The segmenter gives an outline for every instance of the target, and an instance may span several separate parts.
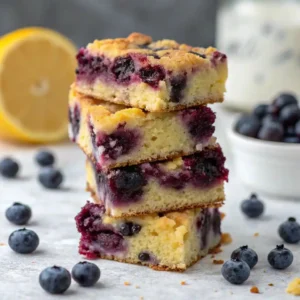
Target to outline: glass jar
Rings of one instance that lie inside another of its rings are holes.
[[[279,93],[283,91],[292,92],[300,97],[300,0],[221,0],[217,18],[217,47],[228,55],[229,76],[227,84],[227,91],[224,104],[238,110],[249,111],[256,105],[263,102],[269,103]]]

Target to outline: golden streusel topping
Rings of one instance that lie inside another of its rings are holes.
[[[194,47],[184,44],[180,44],[173,40],[166,39],[153,42],[151,37],[140,33],[132,33],[126,38],[107,39],[101,40],[96,40],[92,43],[88,44],[86,48],[93,55],[104,55],[107,57],[112,59],[118,56],[122,56],[128,54],[144,54],[148,59],[151,64],[160,64],[164,66],[168,69],[172,69],[176,70],[201,65],[205,66],[205,65],[209,66],[211,63],[210,59],[217,50],[211,47],[208,48]]]

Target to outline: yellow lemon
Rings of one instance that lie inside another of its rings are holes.
[[[74,79],[76,64],[75,56],[76,54],[76,47],[66,38],[57,32],[43,28],[36,28],[34,27],[17,30],[0,38],[0,137],[24,142],[37,143],[45,143],[58,141],[64,139],[67,135],[68,113],[68,93],[69,87]]]

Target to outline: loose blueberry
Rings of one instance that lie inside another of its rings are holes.
[[[276,269],[285,269],[291,265],[293,261],[293,256],[292,252],[288,249],[284,248],[284,245],[277,245],[276,248],[271,251],[268,255],[268,261],[271,266]]]
[[[8,242],[11,249],[18,253],[23,254],[28,254],[34,252],[37,248],[39,244],[39,238],[37,234],[34,231],[30,230],[23,228],[25,229],[20,229],[13,232],[9,237]]]
[[[224,278],[229,282],[233,284],[241,284],[247,280],[249,278],[250,274],[250,268],[248,264],[244,261],[241,260],[237,257],[234,258],[224,263],[222,267],[221,272]]]
[[[74,266],[71,273],[74,280],[80,285],[86,287],[92,286],[96,284],[100,277],[101,272],[100,271],[99,267],[95,264],[90,262],[82,261],[84,262],[80,262]]]
[[[258,262],[258,257],[256,252],[252,249],[250,247],[249,249],[247,245],[246,246],[242,246],[232,252],[231,257],[233,259],[237,257],[241,260],[246,262],[249,266],[251,270]]]
[[[51,189],[56,189],[60,186],[63,181],[63,177],[62,173],[58,170],[54,169],[50,167],[48,167],[41,170],[38,177],[39,182],[46,188]]]
[[[274,100],[273,105],[275,105],[280,110],[284,107],[288,105],[295,104],[299,103],[297,101],[297,100],[294,95],[285,93],[282,93]]]
[[[291,217],[290,218],[279,226],[278,231],[279,234],[282,239],[287,243],[292,243],[290,244],[298,243],[300,240],[300,225],[296,220],[295,218]]]
[[[268,107],[269,106],[265,104],[261,104],[257,106],[256,106],[253,112],[253,115],[259,119],[261,120],[262,119],[266,116]]]
[[[70,272],[66,269],[62,267],[56,266],[52,266],[54,267],[49,267],[45,269],[40,273],[39,278],[39,282],[42,288],[46,291],[51,294],[61,294],[63,293],[70,287],[71,283],[71,277]]]
[[[286,106],[280,111],[279,118],[280,122],[285,126],[289,126],[294,125],[300,120],[300,110],[298,106],[299,105],[293,104],[291,105]]]
[[[143,261],[143,262],[151,260],[150,259],[150,255],[149,254],[145,252],[141,252],[138,256],[139,260]]]
[[[258,138],[262,140],[271,141],[278,141],[276,142],[282,141],[284,133],[284,130],[282,125],[278,122],[267,122],[269,123],[265,123],[259,131],[258,134]]]
[[[256,194],[252,194],[249,199],[244,200],[241,205],[241,208],[244,214],[246,215],[250,218],[256,218],[260,216],[263,212],[264,210],[264,206],[263,202],[258,199]]]
[[[41,166],[43,167],[47,166],[51,166],[53,165],[55,161],[55,157],[54,156],[51,152],[43,150],[43,151],[38,152],[35,158],[36,162]]]
[[[253,116],[242,116],[237,122],[235,127],[237,132],[243,135],[251,137],[256,137],[259,130],[261,126],[259,119]]]
[[[19,170],[19,166],[17,162],[14,160],[10,158],[4,158],[0,163],[0,174],[5,177],[9,178],[13,178],[17,175]]]
[[[6,218],[12,223],[18,225],[23,225],[27,223],[31,217],[31,211],[30,207],[24,204],[16,202],[17,203],[13,203],[13,205],[6,210]]]
[[[123,223],[120,225],[119,232],[124,236],[131,236],[138,233],[141,229],[141,226],[138,224],[137,224],[130,222],[125,222],[127,223]]]

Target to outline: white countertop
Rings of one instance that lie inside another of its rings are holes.
[[[242,187],[233,169],[228,145],[223,130],[232,123],[232,116],[218,109],[217,135],[228,157],[227,166],[231,169],[230,182],[226,187],[227,200],[223,210],[226,214],[223,226],[223,232],[230,232],[233,238],[233,243],[223,247],[223,252],[216,255],[216,259],[227,260],[233,250],[239,246],[247,244],[258,252],[259,260],[258,265],[252,270],[249,280],[242,285],[234,286],[225,281],[220,273],[221,265],[213,265],[210,255],[183,273],[160,272],[139,266],[101,260],[95,260],[102,272],[100,282],[93,288],[80,288],[74,281],[66,293],[60,297],[46,294],[39,285],[38,280],[39,273],[45,268],[55,264],[70,269],[82,259],[77,250],[79,236],[75,227],[74,217],[90,196],[85,191],[84,156],[76,146],[71,144],[50,147],[57,155],[58,165],[65,174],[64,189],[56,191],[45,191],[36,180],[38,168],[33,162],[33,156],[38,149],[31,147],[23,147],[4,144],[0,144],[0,157],[10,155],[19,160],[22,166],[21,179],[13,180],[0,179],[0,300],[47,299],[69,298],[74,299],[142,299],[185,299],[278,299],[282,300],[294,298],[285,292],[288,283],[295,277],[300,276],[300,245],[287,246],[294,254],[293,266],[284,271],[275,271],[268,265],[267,258],[268,252],[281,242],[277,232],[278,225],[288,217],[293,216],[300,218],[300,202],[290,202],[284,199],[276,200],[261,196],[266,206],[265,216],[259,220],[247,220],[240,211],[240,202],[249,195],[250,191]],[[16,201],[23,202],[31,206],[34,215],[27,227],[36,231],[40,238],[40,245],[37,251],[30,255],[19,255],[13,252],[7,244],[8,235],[18,227],[11,224],[6,220],[4,213],[6,208]],[[250,289],[254,284],[258,287],[262,294],[256,295],[250,293]],[[130,282],[131,286],[125,286],[124,281]],[[180,285],[181,281],[186,281],[187,285]],[[257,231],[260,236],[253,236]],[[273,287],[267,285],[273,283]]]

